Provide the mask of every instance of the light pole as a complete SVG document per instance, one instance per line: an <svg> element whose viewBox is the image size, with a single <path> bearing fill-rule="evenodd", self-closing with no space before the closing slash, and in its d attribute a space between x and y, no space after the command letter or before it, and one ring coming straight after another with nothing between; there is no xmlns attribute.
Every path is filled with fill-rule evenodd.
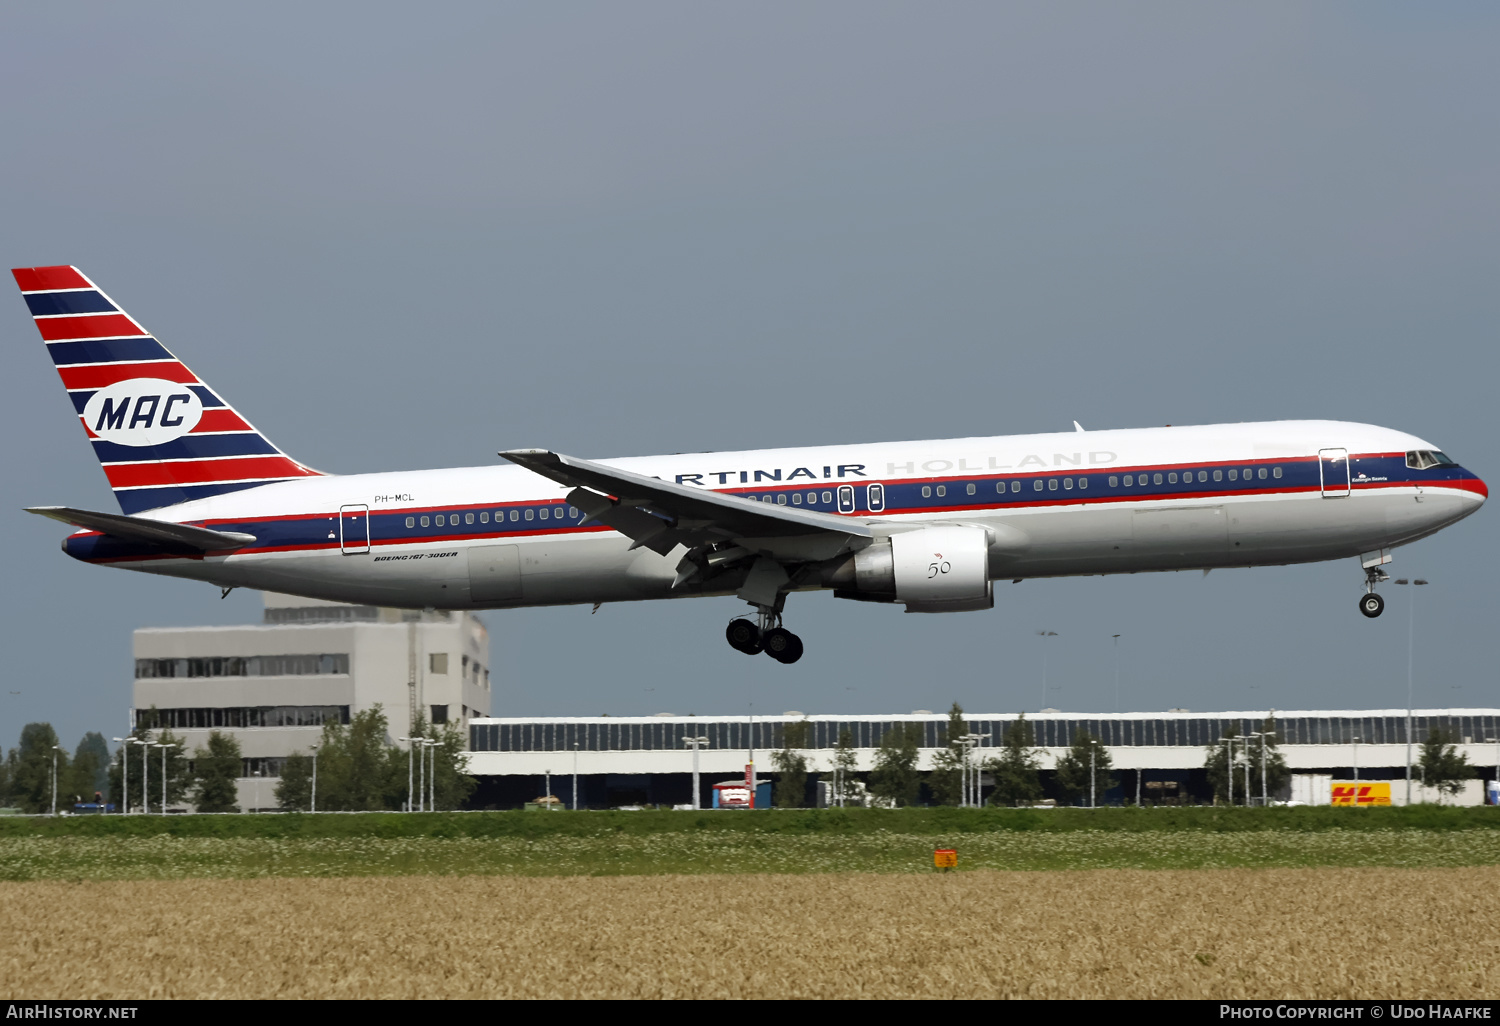
<svg viewBox="0 0 1500 1026"><path fill-rule="evenodd" d="M692 753L692 807L696 811L701 809L700 788L699 755L700 748L709 742L709 738L705 736L683 737L683 743L691 747ZM837 778L834 785L837 789Z"/></svg>
<svg viewBox="0 0 1500 1026"><path fill-rule="evenodd" d="M1118 641L1122 634L1112 634L1114 651L1115 689L1115 711L1118 715L1120 711L1120 671Z"/></svg>
<svg viewBox="0 0 1500 1026"><path fill-rule="evenodd" d="M577 812L578 806L578 768L579 746L576 742L573 746L574 757L573 768L573 783L572 810ZM696 792L696 773L695 775L695 794ZM696 754L695 756L695 769L696 767Z"/></svg>
<svg viewBox="0 0 1500 1026"><path fill-rule="evenodd" d="M397 739L408 744L408 800L406 804L406 812L413 812L413 801L415 794L413 783L413 755L416 739L412 737L402 737Z"/></svg>
<svg viewBox="0 0 1500 1026"><path fill-rule="evenodd" d="M261 792L260 783L262 775L262 769L258 768L252 771L255 782L255 810L258 814L261 810Z"/></svg>
<svg viewBox="0 0 1500 1026"><path fill-rule="evenodd" d="M316 809L317 758L319 746L318 742L310 745L312 752L312 772L310 806L310 812L315 813Z"/></svg>
<svg viewBox="0 0 1500 1026"><path fill-rule="evenodd" d="M1413 717L1412 713L1413 695L1414 615L1415 617L1416 592L1413 590L1411 603L1409 608L1408 659L1408 699L1405 729L1406 739L1406 804L1411 805L1411 784ZM1415 579L1410 582L1413 586L1423 586L1429 583L1426 579ZM1407 578L1399 578L1394 583L1398 585L1408 585Z"/></svg>
<svg viewBox="0 0 1500 1026"><path fill-rule="evenodd" d="M427 811L435 811L436 749L440 746L440 742L434 739L428 739L425 744L429 751L428 794Z"/></svg>
<svg viewBox="0 0 1500 1026"><path fill-rule="evenodd" d="M135 743L141 746L143 762L142 778L143 798L143 814L149 814L149 769L148 756L151 743L147 740L136 738Z"/></svg>
<svg viewBox="0 0 1500 1026"><path fill-rule="evenodd" d="M1220 739L1226 744L1226 773L1228 793L1227 801L1229 805L1233 806L1233 737L1225 737Z"/></svg>
<svg viewBox="0 0 1500 1026"><path fill-rule="evenodd" d="M542 797L551 797L550 784L550 768L544 769L544 793Z"/></svg>
<svg viewBox="0 0 1500 1026"><path fill-rule="evenodd" d="M61 750L61 746L53 745L52 776L52 786L51 815L55 816L57 812L57 770L58 754Z"/></svg>
<svg viewBox="0 0 1500 1026"><path fill-rule="evenodd" d="M126 747L131 739L127 738L114 737L113 740L122 744L121 754L122 772L122 797L121 814L128 813L128 751Z"/></svg>
<svg viewBox="0 0 1500 1026"><path fill-rule="evenodd" d="M1090 745L1090 808L1096 808L1095 775L1095 757L1096 745Z"/></svg>
<svg viewBox="0 0 1500 1026"><path fill-rule="evenodd" d="M1267 737L1274 736L1275 732L1256 732L1251 736L1257 736L1261 738L1262 760L1262 807L1268 807L1267 762Z"/></svg>
<svg viewBox="0 0 1500 1026"><path fill-rule="evenodd" d="M1046 695L1048 690L1048 678L1047 674L1048 664L1048 647L1046 643L1046 638L1060 636L1055 631L1037 630L1036 634L1043 639L1043 646L1044 654L1042 680L1042 699L1039 710L1047 707Z"/></svg>
<svg viewBox="0 0 1500 1026"><path fill-rule="evenodd" d="M417 759L418 763L418 776L417 811L421 812L426 810L426 771L427 755L426 746L427 738L420 737L415 740L415 745L418 749Z"/></svg>
<svg viewBox="0 0 1500 1026"><path fill-rule="evenodd" d="M1500 788L1500 738L1491 737L1486 739L1487 743L1493 743L1497 745L1496 754L1496 774L1497 788ZM1497 804L1500 804L1500 791L1497 791Z"/></svg>
<svg viewBox="0 0 1500 1026"><path fill-rule="evenodd" d="M981 807L980 763L977 759L971 770L969 763L969 753L978 748L989 734L970 733L955 739L961 747L961 806Z"/></svg>
<svg viewBox="0 0 1500 1026"><path fill-rule="evenodd" d="M162 763L162 799L161 814L166 816L167 794L167 768L166 763L167 753L167 749L178 747L177 745L159 743L152 746L161 749Z"/></svg>
<svg viewBox="0 0 1500 1026"><path fill-rule="evenodd" d="M1352 759L1353 781L1355 785L1354 804L1357 809L1358 803L1358 792L1359 770L1357 758L1357 748L1360 738L1358 735L1352 735Z"/></svg>

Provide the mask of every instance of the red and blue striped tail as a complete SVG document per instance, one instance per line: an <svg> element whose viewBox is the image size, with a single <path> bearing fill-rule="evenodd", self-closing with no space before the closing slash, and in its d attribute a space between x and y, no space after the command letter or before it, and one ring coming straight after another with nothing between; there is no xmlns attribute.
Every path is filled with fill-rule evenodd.
<svg viewBox="0 0 1500 1026"><path fill-rule="evenodd" d="M125 515L278 481L320 475L280 451L74 266L15 268L13 274Z"/></svg>

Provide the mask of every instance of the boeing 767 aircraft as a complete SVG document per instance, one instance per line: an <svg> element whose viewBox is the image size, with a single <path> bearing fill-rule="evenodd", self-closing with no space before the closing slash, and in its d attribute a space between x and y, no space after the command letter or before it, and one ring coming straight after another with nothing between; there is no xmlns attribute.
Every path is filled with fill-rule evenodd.
<svg viewBox="0 0 1500 1026"><path fill-rule="evenodd" d="M735 594L755 611L728 624L727 642L738 651L795 663L804 645L781 621L789 593L830 589L839 598L904 605L907 612L957 612L992 608L994 580L1266 565L1357 558L1364 576L1360 612L1376 618L1385 604L1376 590L1394 548L1426 537L1476 511L1488 495L1484 483L1427 441L1389 428L1337 421L1289 421L970 438L588 460L537 448L502 451L511 465L343 476L316 471L282 452L75 267L50 265L12 271L122 511L117 513L48 506L27 510L81 528L62 542L66 554L89 563L345 602L411 608L476 609Z"/></svg>

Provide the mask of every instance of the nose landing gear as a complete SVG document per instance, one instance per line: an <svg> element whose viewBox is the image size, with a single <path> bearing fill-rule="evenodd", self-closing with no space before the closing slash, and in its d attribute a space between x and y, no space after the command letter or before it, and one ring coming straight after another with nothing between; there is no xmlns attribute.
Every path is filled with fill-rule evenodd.
<svg viewBox="0 0 1500 1026"><path fill-rule="evenodd" d="M1383 599L1375 590L1376 585L1385 581L1389 580L1389 575L1382 570L1380 566L1365 567L1366 579L1366 593L1359 601L1360 612L1367 618L1375 618L1380 616L1384 609L1385 603Z"/></svg>
<svg viewBox="0 0 1500 1026"><path fill-rule="evenodd" d="M757 623L743 617L732 620L726 629L726 641L738 651L751 655L763 652L782 664L792 664L800 659L804 651L803 641L796 634L780 626L780 615L777 611L764 607L757 607Z"/></svg>

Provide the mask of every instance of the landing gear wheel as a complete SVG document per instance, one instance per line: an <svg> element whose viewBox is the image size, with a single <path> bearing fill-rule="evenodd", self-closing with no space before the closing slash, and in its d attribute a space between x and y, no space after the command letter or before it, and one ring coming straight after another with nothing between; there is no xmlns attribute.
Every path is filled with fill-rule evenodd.
<svg viewBox="0 0 1500 1026"><path fill-rule="evenodd" d="M797 635L783 628L778 627L765 632L761 640L766 653L783 664L792 664L800 659L804 650L803 643Z"/></svg>
<svg viewBox="0 0 1500 1026"><path fill-rule="evenodd" d="M1359 607L1362 614L1369 618L1379 617L1383 611L1385 604L1383 599L1379 594L1372 592L1361 597Z"/></svg>
<svg viewBox="0 0 1500 1026"><path fill-rule="evenodd" d="M726 639L731 646L740 652L750 655L758 654L762 649L761 633L755 624L750 620L739 618L730 622L726 629Z"/></svg>

